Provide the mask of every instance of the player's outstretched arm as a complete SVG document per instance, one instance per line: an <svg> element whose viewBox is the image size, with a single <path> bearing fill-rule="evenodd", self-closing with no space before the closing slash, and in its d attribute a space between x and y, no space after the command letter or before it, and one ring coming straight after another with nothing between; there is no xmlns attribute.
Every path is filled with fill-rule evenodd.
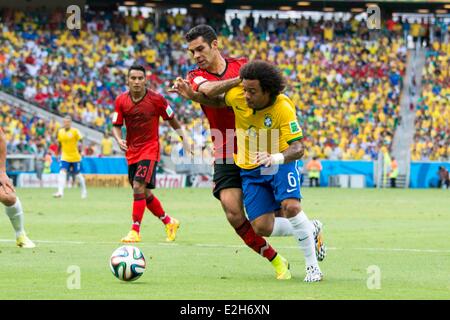
<svg viewBox="0 0 450 320"><path fill-rule="evenodd" d="M206 105L213 107L225 107L224 95L213 97L208 97L203 93L194 91L190 83L186 80L179 77L175 80L174 85L167 91L169 92L178 94L184 98L190 100L197 102L201 104Z"/></svg>
<svg viewBox="0 0 450 320"><path fill-rule="evenodd" d="M209 105L207 106L219 108L226 107L225 100L224 98L225 94L222 94L218 96L214 97L209 97L204 94L200 92L196 92L194 97L192 100L204 105Z"/></svg>
<svg viewBox="0 0 450 320"><path fill-rule="evenodd" d="M198 91L204 94L208 97L214 97L225 93L232 88L240 84L242 80L238 77L235 78L218 81L207 81L203 83L199 86Z"/></svg>

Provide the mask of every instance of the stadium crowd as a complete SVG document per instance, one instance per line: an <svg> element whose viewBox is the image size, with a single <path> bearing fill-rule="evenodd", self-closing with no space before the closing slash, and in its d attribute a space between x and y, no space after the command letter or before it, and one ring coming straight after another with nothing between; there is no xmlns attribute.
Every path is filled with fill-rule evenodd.
<svg viewBox="0 0 450 320"><path fill-rule="evenodd" d="M255 19L251 14L244 23L236 16L228 25L222 16L194 16L177 13L162 16L157 26L153 14L148 17L127 15L120 12L110 13L88 13L84 31L70 31L66 28L64 12L55 12L50 15L37 11L30 14L18 11L8 10L1 13L0 28L3 32L0 38L0 81L3 89L56 114L70 114L74 120L104 132L111 130L111 116L115 97L126 88L126 69L136 62L148 66L148 78L150 87L164 95L174 107L180 119L191 132L197 124L202 124L195 137L204 144L205 154L211 147L207 124L198 104L185 101L176 95L166 93L176 76L184 76L193 66L183 36L194 24L209 23L219 32L221 48L226 55L268 60L278 64L288 80L287 94L291 96L298 108L298 115L305 133L308 157L335 159L375 159L379 151L390 147L394 131L399 121L399 100L405 68L406 55L405 32L412 34L419 27L418 36L431 38L425 21L420 25L416 20L410 27L408 22L388 21L384 32L373 38L364 23L356 19L331 21L306 19L287 20L276 17ZM169 155L175 145L169 143L173 133L165 126L161 126L162 154ZM431 35L442 38L449 31L437 23ZM21 126L30 132L29 140L36 140L33 129L25 122ZM49 128L47 146L52 145L52 133ZM13 138L22 142L23 134Z"/></svg>
<svg viewBox="0 0 450 320"><path fill-rule="evenodd" d="M54 142L54 138L57 130L61 125L53 119L45 120L34 115L29 115L23 112L19 109L15 108L3 103L0 103L0 123L5 133L7 144L7 152L13 154L33 154L37 153L38 147L40 145L44 146L53 154L57 153L57 146Z"/></svg>
<svg viewBox="0 0 450 320"><path fill-rule="evenodd" d="M422 93L416 105L416 118L415 123L416 131L411 149L411 159L414 161L425 160L450 161L450 45L445 43L441 45L437 42L427 51L426 58L426 63L424 68Z"/></svg>

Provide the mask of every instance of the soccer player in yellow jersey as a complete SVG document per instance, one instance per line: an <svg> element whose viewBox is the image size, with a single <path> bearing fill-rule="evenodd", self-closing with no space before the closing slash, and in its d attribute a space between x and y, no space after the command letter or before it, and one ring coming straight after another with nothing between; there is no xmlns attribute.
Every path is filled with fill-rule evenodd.
<svg viewBox="0 0 450 320"><path fill-rule="evenodd" d="M297 162L303 155L302 132L296 117L295 106L287 96L281 93L284 88L284 80L278 68L264 61L253 61L241 67L240 74L242 83L237 86L229 80L215 82L217 94L226 92L225 96L208 97L210 105L226 105L233 108L235 116L236 131L238 147L235 162L241 169L242 186L247 214L255 231L262 236L294 236L305 255L306 269L305 282L322 281L323 275L318 264L325 256L325 248L322 235L322 224L317 220L310 221L300 206L300 177ZM175 85L183 96L192 96L184 81L178 80ZM275 216L280 209L287 218Z"/></svg>
<svg viewBox="0 0 450 320"><path fill-rule="evenodd" d="M15 232L17 246L23 248L34 248L35 245L27 236L24 229L24 215L22 205L15 192L14 186L6 173L6 160L7 142L3 131L0 127L0 201L5 207L5 212L10 220Z"/></svg>
<svg viewBox="0 0 450 320"><path fill-rule="evenodd" d="M66 116L63 121L63 128L59 129L57 135L61 157L60 167L60 171L58 179L58 190L54 195L55 198L59 198L63 197L65 185L68 173L72 174L79 180L81 188L81 199L86 199L87 195L85 180L81 172L81 155L78 148L79 143L83 137L78 129L71 127L72 121L70 116Z"/></svg>

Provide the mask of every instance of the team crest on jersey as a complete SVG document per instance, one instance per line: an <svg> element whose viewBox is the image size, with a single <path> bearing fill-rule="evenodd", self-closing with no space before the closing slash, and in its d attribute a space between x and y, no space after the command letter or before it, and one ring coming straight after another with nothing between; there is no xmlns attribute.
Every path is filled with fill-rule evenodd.
<svg viewBox="0 0 450 320"><path fill-rule="evenodd" d="M266 114L264 120L264 125L266 128L270 128L271 127L273 123L273 119L271 114Z"/></svg>

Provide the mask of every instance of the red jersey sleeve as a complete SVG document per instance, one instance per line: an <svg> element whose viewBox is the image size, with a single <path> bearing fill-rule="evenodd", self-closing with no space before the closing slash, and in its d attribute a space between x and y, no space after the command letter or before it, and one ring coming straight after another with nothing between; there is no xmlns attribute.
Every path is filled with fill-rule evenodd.
<svg viewBox="0 0 450 320"><path fill-rule="evenodd" d="M190 83L192 88L194 91L198 91L199 86L204 83L208 81L210 81L202 76L202 75L195 72L190 72L187 77L187 79Z"/></svg>
<svg viewBox="0 0 450 320"><path fill-rule="evenodd" d="M157 104L157 110L158 110L161 117L165 120L172 120L174 117L174 112L167 100L163 97L161 96L160 95Z"/></svg>
<svg viewBox="0 0 450 320"><path fill-rule="evenodd" d="M116 98L115 103L115 112L113 113L112 122L114 126L122 126L123 124L123 116L121 98L123 96L120 96Z"/></svg>

